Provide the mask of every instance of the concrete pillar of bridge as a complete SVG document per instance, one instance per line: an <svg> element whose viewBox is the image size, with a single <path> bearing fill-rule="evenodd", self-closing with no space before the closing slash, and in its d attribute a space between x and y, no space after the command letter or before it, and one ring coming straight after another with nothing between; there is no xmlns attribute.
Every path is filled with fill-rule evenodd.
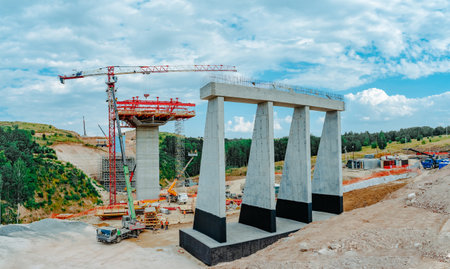
<svg viewBox="0 0 450 269"><path fill-rule="evenodd" d="M283 170L282 178L276 206L276 211L277 217L282 217L306 223L311 223L312 218L311 174L310 127L309 106L295 108L293 114Z"/></svg>
<svg viewBox="0 0 450 269"><path fill-rule="evenodd" d="M224 134L224 97L216 97L208 101L208 105L205 128L201 161L200 174L193 228L221 243L226 242L226 223L225 200L225 157Z"/></svg>
<svg viewBox="0 0 450 269"><path fill-rule="evenodd" d="M239 220L240 223L248 225L270 232L276 232L275 190L274 189L274 150L273 117L273 102L265 102L258 104L255 120L245 185L242 205Z"/></svg>
<svg viewBox="0 0 450 269"><path fill-rule="evenodd" d="M159 199L160 190L159 179L159 127L153 127L143 126L136 128L136 194L138 200L153 199ZM133 170L133 167L129 168Z"/></svg>
<svg viewBox="0 0 450 269"><path fill-rule="evenodd" d="M326 114L316 162L312 184L312 203L313 210L339 214L343 212L343 198L342 175L341 142L341 134L340 111L328 111Z"/></svg>

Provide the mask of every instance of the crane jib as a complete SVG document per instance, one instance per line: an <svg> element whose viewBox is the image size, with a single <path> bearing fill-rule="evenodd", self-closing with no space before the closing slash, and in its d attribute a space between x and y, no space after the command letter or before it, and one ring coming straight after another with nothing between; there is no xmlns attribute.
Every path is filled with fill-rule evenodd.
<svg viewBox="0 0 450 269"><path fill-rule="evenodd" d="M159 66L111 66L99 68L94 70L84 71L78 71L75 73L68 75L60 75L59 78L62 84L67 79L75 79L82 78L90 76L100 76L105 75L112 76L116 75L133 74L170 73L168 72L213 72L217 71L222 72L237 72L236 68L235 66L221 65L193 65L181 66L161 65Z"/></svg>

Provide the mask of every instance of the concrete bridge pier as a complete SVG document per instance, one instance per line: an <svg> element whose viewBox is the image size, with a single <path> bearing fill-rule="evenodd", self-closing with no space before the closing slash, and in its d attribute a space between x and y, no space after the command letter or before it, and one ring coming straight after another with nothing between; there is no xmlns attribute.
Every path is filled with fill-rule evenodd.
<svg viewBox="0 0 450 269"><path fill-rule="evenodd" d="M138 200L151 199L159 199L160 188L159 181L159 126L138 126L136 129L136 194ZM133 170L133 167L129 168Z"/></svg>
<svg viewBox="0 0 450 269"><path fill-rule="evenodd" d="M249 159L246 181L244 191L243 200L239 219L239 223L249 225L271 233L276 232L276 222L275 199L274 182L275 178L274 171L274 155L273 112L273 102L263 102L258 104L255 120Z"/></svg>
<svg viewBox="0 0 450 269"><path fill-rule="evenodd" d="M193 229L204 234L221 243L226 242L227 233L226 230L225 194L225 157L224 134L224 97L216 97L208 101L208 105L205 129L202 153L201 162L199 183L194 220Z"/></svg>
<svg viewBox="0 0 450 269"><path fill-rule="evenodd" d="M310 145L310 119L309 106L303 106L294 108L290 131L283 170L281 183L276 206L276 211L277 217L286 218L301 222L308 223L312 222L312 206L311 183L311 168Z"/></svg>
<svg viewBox="0 0 450 269"><path fill-rule="evenodd" d="M312 184L312 202L313 210L326 212L330 213L339 214L343 212L343 198L342 175L341 142L341 134L340 111L327 111L326 114L319 147L314 173Z"/></svg>

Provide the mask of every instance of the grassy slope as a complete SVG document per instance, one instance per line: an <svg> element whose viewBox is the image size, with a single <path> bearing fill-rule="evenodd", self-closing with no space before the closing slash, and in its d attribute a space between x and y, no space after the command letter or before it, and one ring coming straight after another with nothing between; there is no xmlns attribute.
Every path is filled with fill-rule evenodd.
<svg viewBox="0 0 450 269"><path fill-rule="evenodd" d="M21 211L21 220L24 222L29 222L41 219L47 217L52 213L74 213L86 210L101 202L96 191L88 185L95 184L95 180L90 179L80 170L74 167L72 164L50 159L45 159L45 162L49 162L53 164L53 168L51 168L46 176L38 175L38 184L35 196L36 205L32 208L23 208ZM84 143L76 132L59 129L51 125L16 121L14 122L0 121L0 126L8 126L12 127L17 125L19 129L34 130L35 134L32 136L38 144L48 146L60 143ZM45 133L45 139L42 137ZM76 183L72 182L76 179ZM51 201L49 203L49 195Z"/></svg>
<svg viewBox="0 0 450 269"><path fill-rule="evenodd" d="M80 137L76 132L59 129L51 125L46 124L32 123L22 122L18 121L12 122L4 121L0 121L0 126L11 126L17 125L19 129L34 130L35 134L34 135L35 141L41 145L50 145L60 143L66 143L70 142L79 143L83 143L80 138ZM45 134L45 139L43 138L43 134Z"/></svg>

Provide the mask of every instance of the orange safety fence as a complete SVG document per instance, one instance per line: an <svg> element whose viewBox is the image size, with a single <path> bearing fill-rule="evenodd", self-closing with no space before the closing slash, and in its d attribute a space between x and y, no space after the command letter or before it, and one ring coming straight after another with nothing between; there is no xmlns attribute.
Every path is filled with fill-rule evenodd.
<svg viewBox="0 0 450 269"><path fill-rule="evenodd" d="M112 209L123 208L124 204L115 204L117 205L100 206L81 212L73 214L66 214L52 213L50 217L50 218L63 219L67 219L84 216L90 215L94 215L100 210L105 210Z"/></svg>
<svg viewBox="0 0 450 269"><path fill-rule="evenodd" d="M375 172L369 175L369 176L357 178L353 178L349 180L345 180L342 185L348 185L367 180L369 179L383 177L392 175L396 175L405 174L411 172L417 172L420 170L416 168L413 169L409 168L397 168L399 169L394 169L383 171Z"/></svg>

